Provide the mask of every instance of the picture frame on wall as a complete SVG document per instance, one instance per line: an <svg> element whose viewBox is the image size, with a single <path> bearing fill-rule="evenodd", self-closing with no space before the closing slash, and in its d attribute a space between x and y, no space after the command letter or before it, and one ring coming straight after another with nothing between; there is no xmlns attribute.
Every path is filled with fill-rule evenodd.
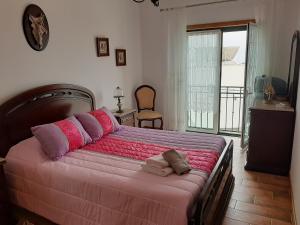
<svg viewBox="0 0 300 225"><path fill-rule="evenodd" d="M115 54L116 52L116 65L119 66L126 66L127 62L126 61L126 50L124 49L116 49Z"/></svg>
<svg viewBox="0 0 300 225"><path fill-rule="evenodd" d="M109 39L107 38L98 37L100 38L96 38L97 48L97 57L103 57L108 56L110 55L109 48Z"/></svg>

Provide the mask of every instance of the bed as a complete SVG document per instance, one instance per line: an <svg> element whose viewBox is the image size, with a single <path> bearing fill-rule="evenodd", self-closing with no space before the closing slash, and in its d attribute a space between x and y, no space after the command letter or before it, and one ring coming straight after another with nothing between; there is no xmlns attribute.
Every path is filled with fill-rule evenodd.
<svg viewBox="0 0 300 225"><path fill-rule="evenodd" d="M185 225L220 224L232 192L234 181L232 173L232 160L233 144L231 140L227 145L221 137L206 134L184 133L165 131L160 131L126 127L104 139L101 143L107 142L116 145L116 141L127 140L118 145L124 145L132 142L141 149L165 146L166 141L170 142L170 147L194 149L198 146L202 149L212 149L219 154L213 168L209 168L208 172L204 173L202 168L181 177L174 175L164 178L144 173L141 169L140 165L142 161L118 155L114 155L96 151L93 145L68 154L57 162L50 161L43 155L38 142L31 134L30 127L41 124L57 121L79 112L85 112L95 109L95 101L93 93L87 89L76 85L58 84L40 87L21 94L4 103L0 108L0 142L1 156L7 156L7 163L5 170L12 203L16 211L24 210L32 217L38 215L50 221L60 224L99 224L103 225L118 224L131 225L135 224L152 225Z"/></svg>

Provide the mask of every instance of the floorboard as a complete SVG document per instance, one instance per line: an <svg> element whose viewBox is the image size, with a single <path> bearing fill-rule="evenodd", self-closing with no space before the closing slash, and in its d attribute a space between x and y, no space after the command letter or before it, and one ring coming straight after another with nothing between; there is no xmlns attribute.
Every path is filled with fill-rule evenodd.
<svg viewBox="0 0 300 225"><path fill-rule="evenodd" d="M245 152L240 147L240 138L226 138L227 139L234 139L234 149L233 172L236 179L235 186L223 223L223 225L292 225L292 220L291 191L289 178L263 173L248 171L244 170L245 160Z"/></svg>

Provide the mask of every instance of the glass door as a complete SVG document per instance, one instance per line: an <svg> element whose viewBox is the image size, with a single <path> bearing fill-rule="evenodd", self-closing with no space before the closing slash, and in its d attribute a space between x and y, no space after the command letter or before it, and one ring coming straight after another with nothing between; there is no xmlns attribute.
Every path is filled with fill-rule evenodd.
<svg viewBox="0 0 300 225"><path fill-rule="evenodd" d="M188 74L188 89L187 93L188 99L187 126L187 130L211 133L218 133L219 115L220 93L221 51L222 45L222 34L221 30L209 30L205 31L188 32L188 60L187 64Z"/></svg>
<svg viewBox="0 0 300 225"><path fill-rule="evenodd" d="M249 136L250 118L250 112L249 108L253 105L254 95L254 89L255 77L259 74L259 70L257 61L256 60L260 58L257 56L258 52L258 35L257 28L255 24L249 24L248 27L248 42L247 57L246 76L245 83L244 104L243 121L242 132L241 147L244 148L248 145Z"/></svg>
<svg viewBox="0 0 300 225"><path fill-rule="evenodd" d="M223 29L222 50L222 63L221 82L220 105L220 121L219 132L225 135L229 135L240 136L242 132L243 113L244 99L244 93L246 60L247 44L247 26L242 26L240 27L229 27Z"/></svg>

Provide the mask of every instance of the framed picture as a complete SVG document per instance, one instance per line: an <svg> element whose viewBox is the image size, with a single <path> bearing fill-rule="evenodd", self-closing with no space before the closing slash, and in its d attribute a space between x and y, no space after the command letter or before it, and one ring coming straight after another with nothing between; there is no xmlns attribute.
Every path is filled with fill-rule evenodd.
<svg viewBox="0 0 300 225"><path fill-rule="evenodd" d="M126 50L124 49L116 49L116 65L119 66L126 66Z"/></svg>
<svg viewBox="0 0 300 225"><path fill-rule="evenodd" d="M99 57L108 56L110 55L109 50L109 39L107 38L96 38L97 48L97 56Z"/></svg>

